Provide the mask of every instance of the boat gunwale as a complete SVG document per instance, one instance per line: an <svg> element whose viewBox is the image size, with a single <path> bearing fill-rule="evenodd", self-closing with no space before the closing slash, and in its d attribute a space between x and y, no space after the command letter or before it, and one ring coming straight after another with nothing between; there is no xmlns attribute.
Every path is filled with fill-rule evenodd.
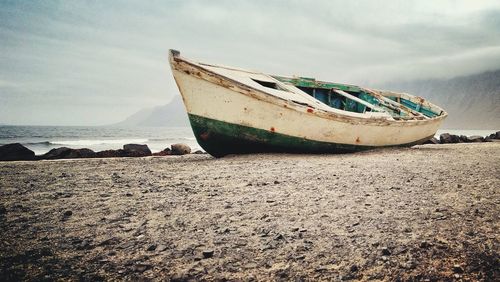
<svg viewBox="0 0 500 282"><path fill-rule="evenodd" d="M218 73L204 67L201 63L193 62L181 56L178 51L170 50L169 57L171 68L176 70L220 86L268 103L314 115L323 118L346 122L354 124L361 123L370 125L413 126L417 126L433 122L437 122L441 121L447 117L448 113L438 106L426 100L429 104L442 110L441 114L427 119L404 119L398 120L382 116L380 117L368 116L352 116L325 110L317 108L313 105L298 102L291 99L286 99L271 94ZM181 65L182 63L201 72L192 71ZM407 95L411 97L418 97L407 93L402 93L390 91L391 93ZM225 68L224 66L219 66L211 64L205 64L211 66ZM267 74L255 72L250 73L262 74L273 77ZM230 83L228 86L223 83L224 80ZM275 102L277 101L284 102L285 105ZM378 92L390 92L386 91L375 90ZM314 109L314 112L309 112L310 109ZM205 75L204 78L201 74L202 71Z"/></svg>

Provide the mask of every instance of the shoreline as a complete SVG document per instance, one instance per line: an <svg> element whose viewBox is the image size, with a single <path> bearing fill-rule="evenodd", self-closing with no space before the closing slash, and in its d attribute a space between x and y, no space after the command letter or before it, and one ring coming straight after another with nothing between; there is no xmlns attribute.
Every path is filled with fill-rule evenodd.
<svg viewBox="0 0 500 282"><path fill-rule="evenodd" d="M1 234L0 278L31 279L156 279L255 280L328 279L336 280L453 279L493 280L498 278L500 180L499 181L500 142L416 146L411 148L379 149L352 154L322 155L259 154L227 156L218 160L206 154L164 157L114 158L0 162L0 228L5 231Z"/></svg>

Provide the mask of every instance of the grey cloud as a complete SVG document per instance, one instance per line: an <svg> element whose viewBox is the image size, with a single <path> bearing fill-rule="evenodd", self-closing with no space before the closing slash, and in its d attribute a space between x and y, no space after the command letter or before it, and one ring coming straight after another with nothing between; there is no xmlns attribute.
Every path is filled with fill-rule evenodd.
<svg viewBox="0 0 500 282"><path fill-rule="evenodd" d="M167 61L167 49L178 48L187 56L209 62L231 65L285 75L300 75L348 83L372 83L384 81L449 77L500 68L500 3L493 1L431 1L315 1L311 3L300 1L98 1L44 1L30 2L8 1L0 5L0 123L20 123L103 124L115 122L142 108L167 103L177 92ZM24 110L29 107L29 114Z"/></svg>

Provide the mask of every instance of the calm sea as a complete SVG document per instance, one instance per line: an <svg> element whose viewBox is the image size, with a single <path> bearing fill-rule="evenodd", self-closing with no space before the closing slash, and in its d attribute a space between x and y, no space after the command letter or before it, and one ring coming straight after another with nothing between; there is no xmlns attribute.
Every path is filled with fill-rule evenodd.
<svg viewBox="0 0 500 282"><path fill-rule="evenodd" d="M60 147L81 148L87 148L97 151L109 149L118 149L122 148L124 144L134 143L139 144L147 144L153 152L158 152L176 143L184 143L190 146L194 150L202 149L197 143L190 127L157 127L135 128L109 127L91 127L69 126L0 126L0 145L12 143L20 143L32 150L37 154L43 154L54 148ZM465 135L469 136L476 135L485 136L494 132L494 130L439 130L437 136L442 133L447 132L452 134Z"/></svg>
<svg viewBox="0 0 500 282"><path fill-rule="evenodd" d="M87 148L97 151L109 149L120 149L125 144L133 143L138 144L147 144L152 152L158 152L176 143L184 143L190 146L194 150L202 149L197 143L190 127L159 127L137 128L103 127L61 126L0 126L0 145L12 143L20 143L32 150L37 154L43 154L54 148L60 147L79 148Z"/></svg>

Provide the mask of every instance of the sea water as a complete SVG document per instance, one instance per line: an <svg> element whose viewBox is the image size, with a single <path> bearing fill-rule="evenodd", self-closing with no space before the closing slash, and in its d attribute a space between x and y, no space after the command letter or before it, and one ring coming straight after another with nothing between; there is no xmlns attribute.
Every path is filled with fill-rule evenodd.
<svg viewBox="0 0 500 282"><path fill-rule="evenodd" d="M124 144L147 144L152 152L158 152L176 143L184 143L190 146L193 151L201 149L196 140L190 127L109 127L59 126L10 126L0 125L0 145L12 143L20 143L33 151L38 155L43 154L54 148L62 147L77 148L87 148L97 151L112 149L122 149Z"/></svg>

